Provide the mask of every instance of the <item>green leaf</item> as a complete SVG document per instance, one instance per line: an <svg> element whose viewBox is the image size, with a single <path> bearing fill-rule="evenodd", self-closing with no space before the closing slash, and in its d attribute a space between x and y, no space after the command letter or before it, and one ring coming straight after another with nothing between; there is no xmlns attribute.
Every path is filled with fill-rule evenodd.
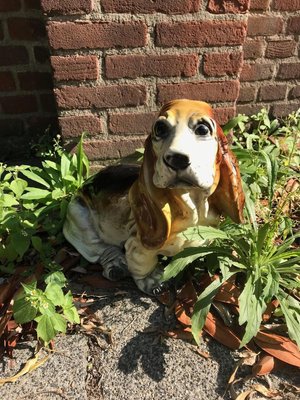
<svg viewBox="0 0 300 400"><path fill-rule="evenodd" d="M77 311L75 307L76 306L71 306L73 307L63 308L63 313L65 317L66 317L69 322L78 324L80 323L80 319Z"/></svg>
<svg viewBox="0 0 300 400"><path fill-rule="evenodd" d="M84 176L84 167L85 169L85 176L88 177L89 175L89 161L85 153L84 152L83 146L84 132L81 136L80 141L78 145L77 152L77 173L78 185L81 186L83 182Z"/></svg>
<svg viewBox="0 0 300 400"><path fill-rule="evenodd" d="M225 255L230 255L230 252L223 252L220 248L216 247L196 247L194 248L187 248L173 257L172 261L168 265L165 269L163 275L162 280L164 281L168 280L173 277L177 276L180 272L184 270L185 267L194 261L201 256L204 256L216 252Z"/></svg>
<svg viewBox="0 0 300 400"><path fill-rule="evenodd" d="M2 198L3 203L3 207L10 207L18 205L19 203L15 197L13 195L4 193Z"/></svg>
<svg viewBox="0 0 300 400"><path fill-rule="evenodd" d="M54 303L49 299L46 296L42 291L39 300L39 306L38 311L39 309L40 314L45 315L51 316L56 313Z"/></svg>
<svg viewBox="0 0 300 400"><path fill-rule="evenodd" d="M32 244L35 250L36 250L40 253L42 252L43 248L43 243L40 237L38 236L32 236L31 239Z"/></svg>
<svg viewBox="0 0 300 400"><path fill-rule="evenodd" d="M67 326L67 322L63 316L57 313L55 313L51 319L52 320L54 329L59 332L66 333Z"/></svg>
<svg viewBox="0 0 300 400"><path fill-rule="evenodd" d="M261 322L262 318L262 314L265 310L266 306L264 301L262 298L261 282L259 280L255 280L253 275L250 275L247 280L243 290L239 298L239 305L240 309L239 316L239 324L241 325L245 324L245 332L241 342L240 347L242 347L250 341L257 333L259 329Z"/></svg>
<svg viewBox="0 0 300 400"><path fill-rule="evenodd" d="M69 308L73 306L73 297L71 291L68 291L65 295L65 299L64 301L63 308Z"/></svg>
<svg viewBox="0 0 300 400"><path fill-rule="evenodd" d="M11 235L11 241L12 245L20 257L22 258L26 252L29 248L31 242L30 237L27 232L23 230L24 231L18 232L13 232Z"/></svg>
<svg viewBox="0 0 300 400"><path fill-rule="evenodd" d="M263 298L266 303L270 302L274 296L277 296L279 288L280 275L278 273L274 268L271 268L271 269L265 278L266 280L265 284L263 288L262 295Z"/></svg>
<svg viewBox="0 0 300 400"><path fill-rule="evenodd" d="M47 168L45 167L50 167L52 169L56 171L59 171L60 170L59 165L54 162L50 160L46 160L41 164L43 165L46 170Z"/></svg>
<svg viewBox="0 0 300 400"><path fill-rule="evenodd" d="M259 227L257 234L257 244L256 242L257 253L260 255L263 249L265 242L265 240L268 234L270 228L270 224L268 223L265 224Z"/></svg>
<svg viewBox="0 0 300 400"><path fill-rule="evenodd" d="M222 230L207 226L198 226L194 227L191 227L184 231L181 235L183 236L188 240L206 240L225 239L229 239L229 238L226 232L222 231Z"/></svg>
<svg viewBox="0 0 300 400"><path fill-rule="evenodd" d="M247 116L243 115L238 115L227 122L222 128L224 133L227 134L230 130L236 128L234 127L241 125L239 124L243 124L248 121L249 118Z"/></svg>
<svg viewBox="0 0 300 400"><path fill-rule="evenodd" d="M39 175L31 170L23 170L22 173L24 175L31 180L42 185L43 186L49 189L50 188L50 184L44 179Z"/></svg>
<svg viewBox="0 0 300 400"><path fill-rule="evenodd" d="M69 291L65 296L64 304L62 305L63 309L63 313L68 320L72 323L80 323L80 319L77 311L73 303L73 300L72 293Z"/></svg>
<svg viewBox="0 0 300 400"><path fill-rule="evenodd" d="M65 192L61 189L56 189L52 191L51 195L53 200L57 200L61 198L65 197Z"/></svg>
<svg viewBox="0 0 300 400"><path fill-rule="evenodd" d="M37 281L35 281L33 282L28 284L22 283L22 286L24 290L25 294L30 295L32 295L36 290L37 285ZM23 297L23 294L22 295Z"/></svg>
<svg viewBox="0 0 300 400"><path fill-rule="evenodd" d="M50 282L47 286L44 293L47 298L52 301L53 304L57 306L62 306L64 303L65 299L64 294L61 288L58 284L54 282Z"/></svg>
<svg viewBox="0 0 300 400"><path fill-rule="evenodd" d="M266 164L267 173L268 179L268 192L269 204L271 208L274 193L275 185L277 177L278 169L278 164L275 158L275 157L270 154L267 154L265 151L261 150L260 153L263 157Z"/></svg>
<svg viewBox="0 0 300 400"><path fill-rule="evenodd" d="M49 198L51 194L48 190L36 188L27 188L26 191L28 192L21 196L21 199L26 200L36 200L45 199Z"/></svg>
<svg viewBox="0 0 300 400"><path fill-rule="evenodd" d="M192 319L192 333L195 340L199 345L199 334L204 326L207 315L211 306L212 302L218 291L223 282L219 279L216 279L201 293L196 302L194 308Z"/></svg>
<svg viewBox="0 0 300 400"><path fill-rule="evenodd" d="M255 209L255 205L253 201L250 197L249 191L246 185L243 184L243 186L245 197L245 206L248 218L249 221L255 230L257 230L257 226Z"/></svg>
<svg viewBox="0 0 300 400"><path fill-rule="evenodd" d="M61 175L64 180L65 176L69 175L70 166L71 162L65 153L63 153L61 157Z"/></svg>
<svg viewBox="0 0 300 400"><path fill-rule="evenodd" d="M50 272L45 278L45 283L48 284L53 283L57 284L60 288L65 287L67 280L63 272L59 271L53 271L55 272ZM65 303L65 300L64 301Z"/></svg>
<svg viewBox="0 0 300 400"><path fill-rule="evenodd" d="M24 296L14 301L13 308L13 312L15 321L18 323L23 324L31 321L34 320L37 314L37 307L33 306L31 302L26 300Z"/></svg>
<svg viewBox="0 0 300 400"><path fill-rule="evenodd" d="M35 318L35 320L37 323L37 333L38 337L42 339L46 344L50 342L55 336L57 332L55 328L55 323L53 317L44 314Z"/></svg>
<svg viewBox="0 0 300 400"><path fill-rule="evenodd" d="M20 198L25 189L28 185L26 181L22 179L18 178L17 178L11 182L10 185L10 189L13 191L17 198Z"/></svg>
<svg viewBox="0 0 300 400"><path fill-rule="evenodd" d="M300 255L300 249L298 250L291 249L290 251L286 251L278 254L276 253L271 257L269 258L269 262L282 261L279 265L283 265L283 260L292 258L297 257L297 259ZM296 263L296 260L295 261Z"/></svg>
<svg viewBox="0 0 300 400"><path fill-rule="evenodd" d="M300 322L299 324L300 316L300 306L298 302L298 308L291 308L287 299L280 295L279 299L281 308L285 318L290 338L294 340L297 344L300 349Z"/></svg>

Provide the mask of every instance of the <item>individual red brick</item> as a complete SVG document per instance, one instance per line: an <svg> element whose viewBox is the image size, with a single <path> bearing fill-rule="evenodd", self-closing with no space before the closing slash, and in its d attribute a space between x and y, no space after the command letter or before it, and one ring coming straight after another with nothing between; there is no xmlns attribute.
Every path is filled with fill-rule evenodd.
<svg viewBox="0 0 300 400"><path fill-rule="evenodd" d="M10 71L2 71L4 72L0 72L0 91L4 92L9 91L11 91L16 89L16 87L13 75L12 74Z"/></svg>
<svg viewBox="0 0 300 400"><path fill-rule="evenodd" d="M89 115L79 116L67 116L59 118L59 124L61 129L61 133L64 138L78 137L84 132L91 134L98 134L102 132L102 124L100 118L90 114Z"/></svg>
<svg viewBox="0 0 300 400"><path fill-rule="evenodd" d="M204 58L204 62L203 69L205 74L209 76L214 76L216 77L228 75L230 76L235 75L239 73L241 69L243 61L243 54L240 52L228 52L224 53L209 53L205 54Z"/></svg>
<svg viewBox="0 0 300 400"><path fill-rule="evenodd" d="M55 95L51 92L49 93L43 93L39 95L40 99L41 107L42 107L42 111L49 112L51 113L56 112L56 102L54 96Z"/></svg>
<svg viewBox="0 0 300 400"><path fill-rule="evenodd" d="M99 64L98 60L96 56L69 56L65 57L61 56L51 56L51 63L53 70L54 79L58 81L67 80L75 80L79 81L86 80L96 80L98 76L99 72Z"/></svg>
<svg viewBox="0 0 300 400"><path fill-rule="evenodd" d="M293 16L288 19L287 24L287 33L290 34L300 34L300 17L298 14L297 16Z"/></svg>
<svg viewBox="0 0 300 400"><path fill-rule="evenodd" d="M285 99L286 94L287 90L287 85L267 85L265 86L261 86L259 92L258 100L261 101L268 101L281 100Z"/></svg>
<svg viewBox="0 0 300 400"><path fill-rule="evenodd" d="M263 39L246 39L246 40L243 47L244 53L244 59L255 59L259 58L263 56L264 52L265 43Z"/></svg>
<svg viewBox="0 0 300 400"><path fill-rule="evenodd" d="M221 0L209 0L208 3L207 10L212 13L222 14L225 13L244 13L249 10L250 4L250 0L237 0L233 1Z"/></svg>
<svg viewBox="0 0 300 400"><path fill-rule="evenodd" d="M193 54L184 54L178 55L174 54L166 55L149 55L124 55L106 56L105 63L106 77L109 78L124 78L122 77L135 78L142 76L171 77L172 76L184 76L188 77L196 75L198 71L198 56Z"/></svg>
<svg viewBox="0 0 300 400"><path fill-rule="evenodd" d="M148 113L141 113L137 114L131 113L125 113L109 114L109 129L111 134L148 134L151 132L152 126L158 114L154 112L150 112Z"/></svg>
<svg viewBox="0 0 300 400"><path fill-rule="evenodd" d="M38 63L43 64L47 63L49 61L50 55L49 49L48 47L40 46L35 46L34 49L34 53L35 59Z"/></svg>
<svg viewBox="0 0 300 400"><path fill-rule="evenodd" d="M296 48L296 42L293 40L275 40L277 41L272 41L268 42L265 56L268 58L285 58L293 56Z"/></svg>
<svg viewBox="0 0 300 400"><path fill-rule="evenodd" d="M104 159L114 159L127 156L128 155L134 153L136 149L144 146L144 139L127 139L125 140L120 140L116 141L108 140L101 140L85 142L84 147L85 152L91 161L95 160Z"/></svg>
<svg viewBox="0 0 300 400"><path fill-rule="evenodd" d="M155 13L176 14L184 14L191 13L199 11L200 0L158 0L154 1L144 0L102 0L101 4L103 12L110 13L123 13L144 14Z"/></svg>
<svg viewBox="0 0 300 400"><path fill-rule="evenodd" d="M46 31L44 21L40 19L34 18L19 18L10 18L7 20L8 30L11 39L17 40L28 41L26 40L33 41L37 41L41 38L44 38L46 35Z"/></svg>
<svg viewBox="0 0 300 400"><path fill-rule="evenodd" d="M272 16L256 16L250 15L248 18L248 36L258 36L260 35L265 36L278 34L283 32L284 20L280 17Z"/></svg>
<svg viewBox="0 0 300 400"><path fill-rule="evenodd" d="M277 103L271 107L271 114L275 116L276 117L282 117L286 116L295 111L299 108L299 103L298 102L294 103Z"/></svg>
<svg viewBox="0 0 300 400"><path fill-rule="evenodd" d="M69 1L55 0L41 0L41 6L44 12L51 13L71 14L75 14L90 13L93 9L93 0L73 0Z"/></svg>
<svg viewBox="0 0 300 400"><path fill-rule="evenodd" d="M252 115L256 114L261 111L262 107L263 107L262 105L258 104L246 104L244 105L238 105L236 110L238 114ZM267 107L264 104L264 106L266 109Z"/></svg>
<svg viewBox="0 0 300 400"><path fill-rule="evenodd" d="M273 65L275 64L262 64L258 63L254 64L248 63L244 63L240 78L241 81L250 81L263 80L270 79L273 75L275 66Z"/></svg>
<svg viewBox="0 0 300 400"><path fill-rule="evenodd" d="M55 90L58 107L66 109L79 108L79 109L92 108L110 108L143 105L146 100L146 90L144 86L140 85L113 85L111 86L85 87L81 86L81 87L66 86L56 89Z"/></svg>
<svg viewBox="0 0 300 400"><path fill-rule="evenodd" d="M123 47L134 47L145 46L146 44L147 26L142 22L130 22L132 21L120 23L114 22L96 22L92 23L72 22L51 22L48 26L48 36L51 47L55 49L70 49L89 48L93 49L98 48Z"/></svg>
<svg viewBox="0 0 300 400"><path fill-rule="evenodd" d="M271 0L251 0L250 5L250 10L253 11L267 11L269 7L270 3Z"/></svg>
<svg viewBox="0 0 300 400"><path fill-rule="evenodd" d="M41 8L40 0L23 0L24 2L25 10L40 10Z"/></svg>
<svg viewBox="0 0 300 400"><path fill-rule="evenodd" d="M10 96L0 97L0 106L2 110L5 114L19 114L33 112L38 111L38 106L36 97L33 95L20 95L16 96Z"/></svg>
<svg viewBox="0 0 300 400"><path fill-rule="evenodd" d="M3 12L19 11L21 7L21 3L20 0L0 0L0 12L1 12L5 13Z"/></svg>
<svg viewBox="0 0 300 400"><path fill-rule="evenodd" d="M300 85L296 86L295 86L290 90L288 98L291 99L296 99L300 98Z"/></svg>
<svg viewBox="0 0 300 400"><path fill-rule="evenodd" d="M212 46L235 45L242 44L246 35L246 26L245 22L239 21L218 21L220 20L210 21L205 20L203 21L174 22L174 23L165 22L157 24L156 33L156 44L159 46L175 46L186 47Z"/></svg>
<svg viewBox="0 0 300 400"><path fill-rule="evenodd" d="M52 77L50 73L46 72L39 72L35 71L37 72L19 72L17 76L18 76L19 83L22 90L40 90L51 89L53 86Z"/></svg>
<svg viewBox="0 0 300 400"><path fill-rule="evenodd" d="M219 124L222 125L223 125L228 122L228 120L234 117L235 115L235 107L217 107L219 108L214 108L213 113L214 111L214 117Z"/></svg>
<svg viewBox="0 0 300 400"><path fill-rule="evenodd" d="M296 63L287 63L281 64L279 65L279 69L277 74L277 78L285 80L294 79L300 79L300 62Z"/></svg>
<svg viewBox="0 0 300 400"><path fill-rule="evenodd" d="M29 60L28 54L26 48L22 46L0 46L0 66L19 65L24 64L28 64Z"/></svg>
<svg viewBox="0 0 300 400"><path fill-rule="evenodd" d="M210 82L195 82L172 84L158 84L158 103L164 103L171 100L175 98L186 98L194 100L199 100L211 102L226 101L235 101L238 95L239 87L239 82L236 80L232 81Z"/></svg>
<svg viewBox="0 0 300 400"><path fill-rule="evenodd" d="M300 9L300 0L274 0L273 7L274 10L279 11L299 11Z"/></svg>
<svg viewBox="0 0 300 400"><path fill-rule="evenodd" d="M255 101L256 97L256 88L252 86L241 86L238 99L238 103L245 103L250 102L250 103Z"/></svg>

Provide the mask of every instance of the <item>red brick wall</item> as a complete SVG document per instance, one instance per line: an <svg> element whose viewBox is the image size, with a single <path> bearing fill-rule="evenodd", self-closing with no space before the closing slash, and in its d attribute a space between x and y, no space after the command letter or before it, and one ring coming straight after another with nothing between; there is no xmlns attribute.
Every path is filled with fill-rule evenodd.
<svg viewBox="0 0 300 400"><path fill-rule="evenodd" d="M49 58L49 52L44 17L38 0L0 0L0 161L12 161L16 159L28 159L31 154L31 147L50 125L55 130L56 118L56 110L53 92L53 83Z"/></svg>
<svg viewBox="0 0 300 400"><path fill-rule="evenodd" d="M244 63L240 79L241 84L237 110L239 112L248 114L256 112L265 106L273 115L283 116L299 108L300 88L300 63L299 59L300 49L299 39L300 29L300 0L251 0L251 6L248 21L248 29L247 38L244 45Z"/></svg>
<svg viewBox="0 0 300 400"><path fill-rule="evenodd" d="M134 0L40 0L46 21L59 123L62 135L67 143L73 143L83 130L88 132L86 150L91 160L109 160L125 155L142 146L145 135L150 131L153 119L162 103L176 97L185 97L209 101L216 110L216 116L220 123L226 122L236 111L250 113L264 106L277 116L299 108L299 35L300 23L299 18L300 0L252 0L250 5L250 0ZM20 103L22 122L28 129L28 117L51 116L51 90L44 86L50 85L49 71L45 54L45 39L37 0L0 0L0 10L2 14L0 29L0 42L18 48L9 50L9 57L18 52L15 57L22 66L20 72L26 73L36 71L34 75L21 75L18 70L0 67L0 91L1 87L1 72L4 89L0 103L4 112L0 119L12 119L16 105ZM14 95L31 97L31 101L14 100ZM38 52L44 55L44 65L38 58ZM20 11L28 20L18 20ZM6 2L10 4L10 10L4 10ZM48 96L48 102L42 100L43 96ZM45 104L49 106L45 115ZM22 38L14 36L22 33ZM30 86L31 79L36 83Z"/></svg>

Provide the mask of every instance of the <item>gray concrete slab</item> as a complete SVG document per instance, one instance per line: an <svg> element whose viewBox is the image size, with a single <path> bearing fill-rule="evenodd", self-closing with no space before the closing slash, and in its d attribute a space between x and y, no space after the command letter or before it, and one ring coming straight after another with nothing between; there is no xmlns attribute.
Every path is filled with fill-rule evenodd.
<svg viewBox="0 0 300 400"><path fill-rule="evenodd" d="M56 341L56 351L44 365L31 373L20 378L17 382L0 387L0 399L51 400L63 399L74 400L198 400L218 400L231 398L225 392L228 379L232 372L238 355L211 339L204 340L200 347L202 351L210 353L207 359L197 353L193 344L187 341L163 337L159 332L173 327L174 321L165 319L163 306L153 299L145 296L134 289L127 291L118 290L107 291L74 285L74 292L84 292L94 300L92 308L107 329L111 330L111 344L108 335L102 334L87 336L81 333L59 337ZM15 361L13 368L6 357L2 362L0 376L13 375L31 354L34 343L22 343L14 353ZM283 385L297 384L297 371L293 369L280 375L271 375L271 384L277 388ZM284 400L295 400L299 397L291 390L286 389ZM245 367L242 371L244 375L250 372L250 367Z"/></svg>

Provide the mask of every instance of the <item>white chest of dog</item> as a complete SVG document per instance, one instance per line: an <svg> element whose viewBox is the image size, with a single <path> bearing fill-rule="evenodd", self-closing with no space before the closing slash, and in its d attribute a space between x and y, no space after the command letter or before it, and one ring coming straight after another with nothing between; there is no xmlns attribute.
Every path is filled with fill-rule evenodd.
<svg viewBox="0 0 300 400"><path fill-rule="evenodd" d="M151 294L160 284L161 270L158 266L158 255L173 256L184 248L197 245L197 243L187 241L180 233L189 227L200 225L217 225L221 213L228 215L236 222L242 221L242 211L244 204L244 198L238 166L234 157L227 145L227 141L220 127L213 118L213 111L207 103L182 99L167 103L161 110L158 118L153 125L153 130L146 140L144 159L141 167L133 165L120 165L106 168L87 181L70 204L64 226L64 236L91 263L99 262L103 267L103 275L109 279L114 280L131 275L140 289Z"/></svg>

